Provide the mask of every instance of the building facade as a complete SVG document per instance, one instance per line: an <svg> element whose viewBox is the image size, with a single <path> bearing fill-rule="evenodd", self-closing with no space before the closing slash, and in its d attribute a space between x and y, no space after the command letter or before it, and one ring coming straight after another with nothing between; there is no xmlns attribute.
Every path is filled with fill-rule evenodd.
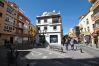
<svg viewBox="0 0 99 66"><path fill-rule="evenodd" d="M15 3L8 1L4 0L0 0L0 45L4 45L5 42L8 41L13 44L18 43L22 43L20 44L24 43L22 42L27 43L25 42L30 43L28 42L31 36L29 32L30 30L29 26L30 27L31 22L28 18L28 17L25 16L23 12Z"/></svg>
<svg viewBox="0 0 99 66"><path fill-rule="evenodd" d="M29 29L30 29L29 33L30 35L30 39L29 39L32 44L32 41L35 45L36 39L36 34L37 36L36 32L37 34L36 26L35 26L31 24L30 23Z"/></svg>
<svg viewBox="0 0 99 66"><path fill-rule="evenodd" d="M92 11L93 13L91 17L93 21L95 24L94 25L94 29L93 36L95 40L95 44L99 44L99 0L89 0L90 3L92 3L92 5L90 9L91 13Z"/></svg>
<svg viewBox="0 0 99 66"><path fill-rule="evenodd" d="M8 42L13 43L13 35L15 30L14 29L15 24L17 17L17 13L16 12L17 8L16 10L13 5L9 2L3 0L1 1L0 2L0 11L2 16L0 20L1 22L0 21L1 24L0 29L1 39L0 37L1 41L0 39L2 45L3 44L4 44L5 41L10 41Z"/></svg>
<svg viewBox="0 0 99 66"><path fill-rule="evenodd" d="M62 42L62 34L63 36L62 32L63 34L62 30L63 32L62 27L62 22L60 14L54 11L52 12L45 12L40 16L38 16L36 17L37 21L37 25L36 23L38 34L36 35L38 35L36 40L38 41L36 41L39 45L40 41L42 41L43 38L45 41L46 47L49 45L61 45L62 44L61 40Z"/></svg>
<svg viewBox="0 0 99 66"><path fill-rule="evenodd" d="M68 37L75 38L76 37L75 30L74 28L70 28L69 31L68 35L70 36Z"/></svg>
<svg viewBox="0 0 99 66"><path fill-rule="evenodd" d="M17 21L15 27L15 39L14 37L15 43L22 43L20 44L24 43L23 44L28 42L29 38L29 29L30 21L24 14L20 8L17 12L18 16L17 14Z"/></svg>
<svg viewBox="0 0 99 66"><path fill-rule="evenodd" d="M85 43L88 39L88 42L94 44L92 33L94 32L94 22L92 20L91 15L94 13L92 12L88 12L88 13L80 17L79 25L81 33L81 35L83 36L83 40Z"/></svg>

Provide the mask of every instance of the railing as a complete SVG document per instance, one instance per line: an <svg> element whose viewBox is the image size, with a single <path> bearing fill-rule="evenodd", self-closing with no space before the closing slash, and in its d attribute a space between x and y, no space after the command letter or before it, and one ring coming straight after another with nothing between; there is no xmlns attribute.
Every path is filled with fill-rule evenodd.
<svg viewBox="0 0 99 66"><path fill-rule="evenodd" d="M91 11L95 10L95 8L99 5L99 1L97 0L92 6L90 9Z"/></svg>
<svg viewBox="0 0 99 66"><path fill-rule="evenodd" d="M99 17L99 12L95 13L91 15L93 21L96 21Z"/></svg>

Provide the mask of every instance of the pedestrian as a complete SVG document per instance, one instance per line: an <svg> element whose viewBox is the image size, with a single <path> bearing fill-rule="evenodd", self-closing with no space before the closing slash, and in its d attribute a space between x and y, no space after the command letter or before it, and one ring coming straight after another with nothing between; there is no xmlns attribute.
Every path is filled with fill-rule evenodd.
<svg viewBox="0 0 99 66"><path fill-rule="evenodd" d="M96 48L98 48L98 38L96 36L95 40Z"/></svg>
<svg viewBox="0 0 99 66"><path fill-rule="evenodd" d="M68 38L65 38L65 44L66 50L68 50L69 40Z"/></svg>
<svg viewBox="0 0 99 66"><path fill-rule="evenodd" d="M73 37L70 41L71 46L71 50L74 50L74 41Z"/></svg>
<svg viewBox="0 0 99 66"><path fill-rule="evenodd" d="M17 50L15 51L16 59L17 59L19 55L19 52Z"/></svg>

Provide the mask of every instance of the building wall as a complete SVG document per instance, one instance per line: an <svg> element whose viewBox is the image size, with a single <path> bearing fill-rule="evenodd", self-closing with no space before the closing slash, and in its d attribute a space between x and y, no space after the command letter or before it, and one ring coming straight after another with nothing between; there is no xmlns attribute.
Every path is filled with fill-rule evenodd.
<svg viewBox="0 0 99 66"><path fill-rule="evenodd" d="M93 12L89 12L84 16L83 17L80 21L79 24L81 26L82 30L81 29L81 34L85 36L81 37L83 38L83 42L85 42L87 34L88 35L89 35L90 42L91 42L93 46L94 42L94 39L92 35L93 31L94 33L94 28L95 22L93 21L91 15L92 17ZM87 18L88 20L89 23L87 25ZM90 31L88 31L88 26L89 28ZM87 39L88 39L88 38L87 37Z"/></svg>
<svg viewBox="0 0 99 66"><path fill-rule="evenodd" d="M86 16L82 17L84 18L80 20L79 25L83 25L80 27L84 28L82 30L82 32L86 32L93 33L94 29L93 31L93 26L94 22L92 20L91 15L94 13L92 12L88 12L90 13L86 14ZM88 20L89 23L87 25L87 18ZM89 30L91 31L88 31L87 27L89 27ZM85 29L86 29L86 30L85 31Z"/></svg>
<svg viewBox="0 0 99 66"><path fill-rule="evenodd" d="M47 28L46 32L61 32L61 25L45 25L41 26L37 26L40 27L41 31L45 30L44 29L44 27L48 27ZM53 27L56 26L58 28L54 30Z"/></svg>
<svg viewBox="0 0 99 66"><path fill-rule="evenodd" d="M51 45L61 45L62 37L62 26L61 17L59 17L55 16L54 18L58 18L58 22L56 23L55 24L53 20L53 16L51 15L49 16L39 16L41 18L38 18L37 16L36 24L38 29L39 28L41 29L36 31L38 31L38 33L36 38L36 42L39 43L39 39L40 39L39 35L45 35L46 44ZM54 39L56 39L55 43L52 39L50 43L50 38ZM44 27L47 27L47 30L44 29ZM46 18L47 20L44 22L44 21ZM57 40L56 38L57 36ZM58 39L58 43L57 41ZM39 20L40 19L40 22ZM54 35L54 38L53 37Z"/></svg>
<svg viewBox="0 0 99 66"><path fill-rule="evenodd" d="M45 35L46 44L55 45L61 45L61 36L62 38L61 33L46 33L48 34L44 34L44 36ZM58 42L56 43L50 43L50 35L57 35L58 37ZM39 45L39 35L43 35L43 34L42 34L38 34L36 38L37 41L36 41Z"/></svg>
<svg viewBox="0 0 99 66"><path fill-rule="evenodd" d="M4 7L1 7L0 5L0 13L2 13L2 17L0 17L0 34L3 30L4 22L6 11L5 12L6 6L5 4L7 3L3 2L4 3Z"/></svg>
<svg viewBox="0 0 99 66"><path fill-rule="evenodd" d="M76 37L74 28L70 28L69 31L68 35L70 36L68 37Z"/></svg>
<svg viewBox="0 0 99 66"><path fill-rule="evenodd" d="M19 41L19 43L22 43L21 39L22 40L27 40L27 39L29 36L29 29L30 31L29 27L30 21L24 14L25 13L22 13L17 5L12 3L12 2L7 1L3 1L4 5L4 7L1 7L0 5L0 13L4 13L2 15L2 17L0 17L0 45L5 43L3 42L6 40L10 41L11 39L12 38L13 38L13 42ZM23 19L19 19L19 16L23 17L21 18ZM20 27L20 23L22 23L21 25Z"/></svg>
<svg viewBox="0 0 99 66"><path fill-rule="evenodd" d="M0 5L0 12L4 13L3 14L2 17L0 21L2 22L0 22L1 24L0 30L1 38L0 37L1 42L0 45L3 45L5 40L10 41L11 41L12 36L13 38L14 27L14 23L12 22L16 22L13 20L16 20L17 16L16 18L16 15L14 15L15 12L12 11L15 11L11 5L12 4L7 3L9 2L3 1L4 5L4 7L1 7ZM8 9L9 5L11 9L12 8L14 10L8 10ZM13 13L13 14L12 14L12 13Z"/></svg>

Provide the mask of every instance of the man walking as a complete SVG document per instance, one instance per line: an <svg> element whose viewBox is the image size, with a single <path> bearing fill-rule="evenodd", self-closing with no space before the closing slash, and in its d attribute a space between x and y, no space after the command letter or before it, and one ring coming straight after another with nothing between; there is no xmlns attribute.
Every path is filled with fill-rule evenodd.
<svg viewBox="0 0 99 66"><path fill-rule="evenodd" d="M70 43L70 38L65 38L65 45L67 51L68 49L68 47Z"/></svg>
<svg viewBox="0 0 99 66"><path fill-rule="evenodd" d="M73 37L70 41L71 46L71 50L74 50L74 41Z"/></svg>

